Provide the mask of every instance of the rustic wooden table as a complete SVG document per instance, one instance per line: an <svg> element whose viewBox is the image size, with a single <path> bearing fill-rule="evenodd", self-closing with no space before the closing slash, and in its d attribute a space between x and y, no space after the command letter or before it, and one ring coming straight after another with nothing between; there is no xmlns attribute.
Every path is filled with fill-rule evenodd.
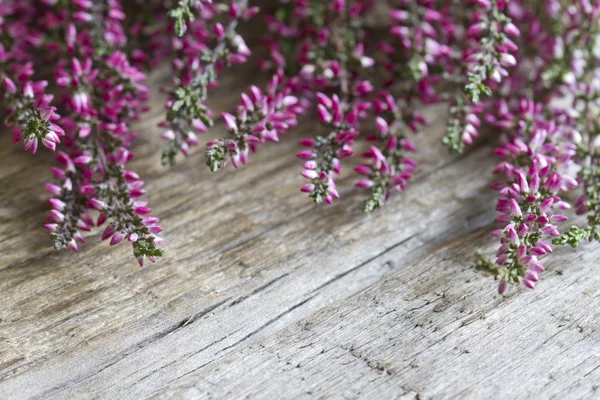
<svg viewBox="0 0 600 400"><path fill-rule="evenodd" d="M512 290L507 297L496 295L494 281L472 268L476 249L494 253L494 240L487 235L495 215L491 189L492 141L481 143L461 157L451 156L438 144L443 133L444 106L426 111L434 122L418 139L421 167L408 192L391 200L384 210L369 216L360 211L361 192L351 186L353 177L345 173L340 183L342 200L330 207L315 207L299 192L301 163L294 157L298 136L314 134L315 123L306 123L270 150L253 155L249 167L212 174L206 169L201 149L174 169L164 169L159 162L161 143L156 126L162 114L159 94L140 128L133 167L147 181L150 203L166 226L166 256L157 264L139 269L126 244L110 249L95 232L79 254L53 251L41 224L47 212L43 184L49 177L50 154L32 157L11 144L7 134L1 136L0 157L0 399L50 398L101 399L180 398L310 398L437 399L600 398L600 299L599 246L590 243L583 251L558 250L549 260L542 281L536 291ZM231 79L213 94L215 110L231 109L242 86Z"/></svg>

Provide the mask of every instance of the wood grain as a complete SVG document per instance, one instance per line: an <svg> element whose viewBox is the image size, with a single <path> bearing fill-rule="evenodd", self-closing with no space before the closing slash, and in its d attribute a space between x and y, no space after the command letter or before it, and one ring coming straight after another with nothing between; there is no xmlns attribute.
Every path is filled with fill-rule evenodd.
<svg viewBox="0 0 600 400"><path fill-rule="evenodd" d="M141 134L132 166L147 182L150 203L165 224L166 256L157 264L139 269L126 245L110 248L94 232L80 254L54 252L41 225L45 215L43 182L49 179L50 155L31 157L9 143L8 135L1 135L0 167L0 398L199 398L466 398L594 398L600 379L599 333L598 329L600 277L595 273L600 249L594 243L577 253L565 251L554 254L541 284L535 292L517 291L505 298L494 295L494 282L473 269L473 253L477 248L492 252L493 240L486 236L495 215L490 191L493 137L461 157L448 156L438 143L443 133L444 106L425 110L433 122L418 139L420 168L408 191L371 216L360 212L361 191L354 189L348 164L340 182L342 200L331 207L315 207L299 192L301 163L294 157L298 137L315 134L316 123L308 121L280 143L258 152L244 169L209 173L200 150L171 170L159 164L160 142L156 125L163 113L158 92L151 110L137 127ZM232 74L213 95L215 111L231 109L241 88ZM219 125L212 135L224 132Z"/></svg>

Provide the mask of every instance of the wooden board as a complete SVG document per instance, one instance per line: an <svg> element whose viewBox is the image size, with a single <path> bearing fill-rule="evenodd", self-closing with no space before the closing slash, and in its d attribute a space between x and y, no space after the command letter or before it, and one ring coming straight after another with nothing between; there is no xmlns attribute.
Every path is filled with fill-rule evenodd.
<svg viewBox="0 0 600 400"><path fill-rule="evenodd" d="M51 154L33 157L11 145L7 134L0 139L0 398L104 398L108 399L173 398L422 398L591 398L599 396L600 374L600 276L597 272L600 247L591 243L582 251L560 250L553 255L536 291L514 290L506 298L495 294L495 282L473 268L473 253L479 249L493 254L494 240L486 234L494 224L494 193L487 188L492 179L494 137L484 140L462 157L451 156L440 146L446 109L442 105L425 110L433 123L418 137L420 169L407 192L392 199L381 212L365 216L359 208L364 193L352 187L351 162L346 165L340 184L342 199L333 206L315 207L299 192L301 164L294 156L298 138L315 134L317 124L308 120L279 144L262 148L244 169L209 173L200 150L171 170L161 167L158 123L162 116L161 97L155 89L153 108L137 127L141 133L132 167L147 181L150 204L165 225L166 255L158 264L139 268L126 245L110 248L94 232L80 254L52 251L47 233L41 227L46 214L44 182L50 178ZM212 97L215 111L230 110L243 87L230 76ZM225 132L219 124L210 137Z"/></svg>

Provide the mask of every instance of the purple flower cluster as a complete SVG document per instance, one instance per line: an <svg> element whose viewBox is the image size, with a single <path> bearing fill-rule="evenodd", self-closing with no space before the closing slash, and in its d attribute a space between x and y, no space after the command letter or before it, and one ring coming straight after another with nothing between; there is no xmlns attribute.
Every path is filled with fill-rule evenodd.
<svg viewBox="0 0 600 400"><path fill-rule="evenodd" d="M493 188L499 191L500 197L497 203L496 210L502 213L495 221L505 224L504 228L491 233L500 239L495 268L496 276L500 281L499 292L503 293L508 282L522 282L526 287L533 288L538 280L538 273L544 270L539 258L552 251L551 246L543 239L547 237L560 237L559 224L568 218L560 213L572 207L568 203L562 200L560 194L575 189L578 185L577 180L569 174L577 150L570 140L574 132L556 124L555 120L548 120L541 114L542 106L527 100L522 100L517 110L522 119L516 122L517 129L494 152L503 159L497 166L494 172L505 176L506 181L494 184Z"/></svg>
<svg viewBox="0 0 600 400"><path fill-rule="evenodd" d="M129 127L145 109L149 91L143 84L146 75L132 64L124 51L128 41L124 21L126 16L119 0L104 0L99 2L84 1L62 2L5 1L0 5L2 26L0 43L11 43L11 49L1 48L2 63L0 71L6 90L4 97L7 114L5 121L13 130L13 141L24 140L25 148L34 153L40 143L54 152L59 142L63 148L57 152L57 166L52 168L55 183L45 185L52 196L49 203L52 208L45 227L51 232L55 247L79 251L79 243L85 243L85 233L97 226L108 224L103 238L111 237L111 244L116 245L125 237L133 246L133 252L141 265L147 256L152 262L163 253L156 246L164 240L155 235L161 231L157 218L148 216L147 202L139 198L144 195L143 182L135 172L126 169L126 163L134 157L129 149L136 134ZM31 80L36 75L32 66L47 61L54 66L53 82ZM52 86L61 103L51 106L53 96L44 93L47 86ZM42 56L41 48L47 50L47 55Z"/></svg>
<svg viewBox="0 0 600 400"><path fill-rule="evenodd" d="M160 126L167 129L161 136L169 143L163 152L162 163L174 165L178 152L189 156L190 147L199 144L197 134L206 132L213 124L213 113L206 104L209 90L218 84L218 73L226 67L236 64L245 64L251 52L243 37L236 32L240 22L252 19L258 12L258 7L250 7L247 0L233 0L229 2L213 2L208 0L180 1L178 7L170 11L169 15L174 21L172 45L176 53L172 60L173 86L166 104L167 118Z"/></svg>
<svg viewBox="0 0 600 400"><path fill-rule="evenodd" d="M315 135L301 140L303 191L316 203L331 203L340 196L336 181L346 160L359 151L364 161L353 169L359 176L355 185L368 193L362 207L368 212L381 208L393 193L405 191L419 164L412 136L429 122L417 110L430 104L448 104L448 121L443 142L451 151L461 153L485 133L497 136L499 163L493 172L503 179L491 186L498 191L499 228L492 233L501 242L494 261L480 254L477 265L494 274L502 294L509 284L521 283L533 289L543 269L542 260L558 245L578 246L583 241L600 240L600 54L600 0L467 0L462 2L426 0L280 0L260 11L247 0L130 1L108 0L89 1L7 0L0 2L0 72L5 128L33 154L41 146L56 152L58 165L52 169L56 182L48 184L52 209L45 228L50 229L56 247L77 249L93 227L106 224L102 238L114 245L129 240L140 263L161 256L158 220L147 206L143 180L127 167L135 134L130 127L146 109L149 91L144 85L146 73L160 59L170 59L173 77L167 89L166 116L160 125L167 144L162 155L162 164L173 164L180 153L186 156L214 124L214 113L206 104L224 69L248 62L252 54L248 42L264 47L259 65L271 78L264 88L252 84L234 110L219 110L227 136L206 141L206 164L215 172L230 163L238 169L261 144L278 142L305 117L316 116L321 124ZM242 25L263 24L267 31L260 40L244 40ZM587 224L563 227L572 206L576 214L587 216ZM41 64L53 66L53 80L37 71Z"/></svg>
<svg viewBox="0 0 600 400"><path fill-rule="evenodd" d="M417 168L418 164L416 160L407 156L407 153L413 153L417 151L416 145L406 136L408 132L418 132L419 126L426 124L425 118L408 107L406 100L397 100L390 93L382 92L379 98L372 101L376 115L375 122L377 133L366 138L369 140L381 142L382 147L372 146L363 156L369 163L356 166L355 171L366 178L357 181L356 186L365 189L370 189L371 195L364 203L363 207L365 211L372 211L381 207L390 196L393 191L400 192L406 190L408 182L413 177L413 171Z"/></svg>
<svg viewBox="0 0 600 400"><path fill-rule="evenodd" d="M485 122L507 133L495 153L503 159L493 171L506 177L506 181L492 185L501 194L496 209L502 213L496 220L506 226L491 233L501 240L495 263L480 256L480 265L492 272L499 281L499 292L504 293L508 283L522 282L527 288L534 288L544 268L539 259L552 251L549 240L555 245L569 245L575 248L583 240L600 239L597 196L598 156L597 129L594 121L598 116L596 88L600 63L598 55L593 49L600 33L598 18L600 11L600 2L579 1L571 8L554 1L548 1L541 13L535 14L520 2L508 3L515 22L521 21L528 40L540 41L540 53L521 51L518 57L526 65L510 74L496 91L499 98L488 105ZM563 214L572 207L565 194L583 187L584 191L575 204L577 214L588 214L588 226L583 228L573 225L568 231L560 224L568 219ZM556 21L554 26L543 25L546 20Z"/></svg>
<svg viewBox="0 0 600 400"><path fill-rule="evenodd" d="M324 201L329 204L339 197L335 182L335 175L341 172L341 159L353 156L355 152L353 148L354 141L359 134L358 127L361 115L368 103L359 103L352 106L343 103L337 95L328 96L322 93L317 93L318 104L317 111L320 121L329 131L327 135L302 140L302 144L310 149L298 152L297 157L305 160L302 176L310 182L304 185L301 190L308 193L311 198L318 204Z"/></svg>
<svg viewBox="0 0 600 400"><path fill-rule="evenodd" d="M305 113L305 107L297 97L292 94L295 92L296 80L285 80L282 70L277 72L271 79L264 93L257 86L250 86L248 94L241 93L241 103L237 108L236 115L224 112L222 116L227 131L232 137L225 139L216 139L208 142L206 148L207 164L213 172L224 167L229 158L235 169L241 164L246 165L250 151L255 152L259 144L269 142L278 142L287 131L297 125L299 115Z"/></svg>
<svg viewBox="0 0 600 400"><path fill-rule="evenodd" d="M0 74L4 94L2 107L7 111L4 120L5 129L12 131L12 143L23 142L25 149L35 154L40 143L53 152L65 131L54 123L61 117L56 113L56 107L51 106L53 95L45 93L49 82L45 80L34 80L35 70L35 60L34 55L43 44L43 33L30 27L34 23L33 16L33 6L30 2L10 1L0 2Z"/></svg>

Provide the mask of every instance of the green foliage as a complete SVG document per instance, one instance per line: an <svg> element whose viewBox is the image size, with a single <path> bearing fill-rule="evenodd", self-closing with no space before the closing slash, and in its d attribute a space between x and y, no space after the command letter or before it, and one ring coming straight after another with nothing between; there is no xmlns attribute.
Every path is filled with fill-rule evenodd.
<svg viewBox="0 0 600 400"><path fill-rule="evenodd" d="M315 204L321 204L324 202L324 198L328 195L328 187L327 183L324 182L319 180L320 181L312 181L315 185L315 189L310 193L309 197L313 200Z"/></svg>
<svg viewBox="0 0 600 400"><path fill-rule="evenodd" d="M216 172L221 169L224 165L227 158L227 154L228 152L226 148L222 146L217 146L205 152L206 160L206 165L210 168L211 172Z"/></svg>
<svg viewBox="0 0 600 400"><path fill-rule="evenodd" d="M495 276L499 275L501 267L495 263L490 259L477 251L476 256L476 268L491 274Z"/></svg>
<svg viewBox="0 0 600 400"><path fill-rule="evenodd" d="M193 12L193 8L196 4L198 0L179 0L177 5L175 9L170 10L168 14L170 18L174 19L174 29L177 36L183 36L187 30L187 23L194 21L195 17Z"/></svg>
<svg viewBox="0 0 600 400"><path fill-rule="evenodd" d="M464 89L467 96L471 103L478 104L482 95L488 96L488 97L492 95L492 90L484 82L487 78L487 71L485 66L476 66L473 72L468 73L468 83Z"/></svg>
<svg viewBox="0 0 600 400"><path fill-rule="evenodd" d="M560 237L553 239L553 244L558 245L568 245L574 248L578 247L582 241L588 241L592 232L592 228L587 228L583 229L576 226L572 226L569 231L564 233Z"/></svg>
<svg viewBox="0 0 600 400"><path fill-rule="evenodd" d="M362 208L365 213L368 213L373 212L377 210L383 206L383 201L379 198L370 197L363 202L363 206Z"/></svg>
<svg viewBox="0 0 600 400"><path fill-rule="evenodd" d="M42 119L38 110L34 110L30 115L30 118L26 121L23 132L24 138L36 138L40 140L44 138L49 130L50 126L49 122Z"/></svg>
<svg viewBox="0 0 600 400"><path fill-rule="evenodd" d="M465 144L462 138L465 129L463 113L464 115L464 106L460 104L450 106L450 117L446 129L446 133L442 140L442 141L448 148L453 153L461 154L464 150Z"/></svg>
<svg viewBox="0 0 600 400"><path fill-rule="evenodd" d="M153 238L143 238L145 239L140 239L133 243L133 252L135 257L145 256L146 257L159 257L163 256L164 252L162 249L157 248L154 242Z"/></svg>
<svg viewBox="0 0 600 400"><path fill-rule="evenodd" d="M168 146L163 149L161 156L161 162L163 166L168 166L166 165L174 166L176 157L179 152L179 147L176 143L175 141L171 141Z"/></svg>
<svg viewBox="0 0 600 400"><path fill-rule="evenodd" d="M385 184L377 184L372 187L371 192L371 196L363 202L363 211L368 213L369 212L373 212L383 207L384 203L384 197L386 193L386 188Z"/></svg>

